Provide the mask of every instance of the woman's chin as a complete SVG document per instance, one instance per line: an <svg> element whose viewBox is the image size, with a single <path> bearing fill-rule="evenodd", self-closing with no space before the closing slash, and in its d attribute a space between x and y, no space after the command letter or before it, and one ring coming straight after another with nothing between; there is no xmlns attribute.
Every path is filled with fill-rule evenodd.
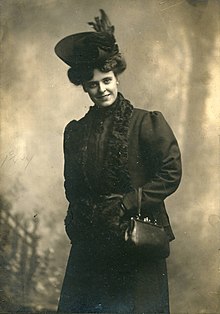
<svg viewBox="0 0 220 314"><path fill-rule="evenodd" d="M113 104L115 100L115 98L110 95L105 97L104 97L100 99L101 98L97 99L96 98L95 104L100 107L105 107L109 106Z"/></svg>

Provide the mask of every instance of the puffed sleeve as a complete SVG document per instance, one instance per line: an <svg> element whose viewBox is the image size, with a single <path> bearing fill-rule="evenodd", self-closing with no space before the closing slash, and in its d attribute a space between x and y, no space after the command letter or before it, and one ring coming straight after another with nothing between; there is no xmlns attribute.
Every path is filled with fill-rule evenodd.
<svg viewBox="0 0 220 314"><path fill-rule="evenodd" d="M156 111L154 112L146 112L140 125L140 145L142 153L142 157L149 176L142 188L143 188L142 201L142 206L147 209L155 208L159 204L168 196L176 190L179 185L181 177L181 155L177 141L170 127L161 113ZM129 209L135 208L137 203L135 191L125 195L123 202L126 208Z"/></svg>

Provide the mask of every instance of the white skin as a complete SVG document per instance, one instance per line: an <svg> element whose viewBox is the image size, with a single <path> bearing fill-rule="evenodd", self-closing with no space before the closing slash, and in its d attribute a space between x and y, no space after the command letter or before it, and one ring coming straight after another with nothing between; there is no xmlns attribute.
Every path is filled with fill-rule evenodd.
<svg viewBox="0 0 220 314"><path fill-rule="evenodd" d="M84 91L88 94L90 98L94 103L96 105L99 107L105 107L109 106L113 104L117 97L118 91L118 86L117 88L118 83L117 78L114 73L113 71L106 72L102 72L98 69L94 69L93 75L92 79L83 83L83 87Z"/></svg>

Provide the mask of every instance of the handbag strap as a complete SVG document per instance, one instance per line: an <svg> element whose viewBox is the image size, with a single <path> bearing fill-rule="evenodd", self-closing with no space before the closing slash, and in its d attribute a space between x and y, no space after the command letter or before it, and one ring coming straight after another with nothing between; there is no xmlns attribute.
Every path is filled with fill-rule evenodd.
<svg viewBox="0 0 220 314"><path fill-rule="evenodd" d="M138 187L137 191L136 189L137 197L137 206L138 216L141 217L141 208L142 194L142 187Z"/></svg>

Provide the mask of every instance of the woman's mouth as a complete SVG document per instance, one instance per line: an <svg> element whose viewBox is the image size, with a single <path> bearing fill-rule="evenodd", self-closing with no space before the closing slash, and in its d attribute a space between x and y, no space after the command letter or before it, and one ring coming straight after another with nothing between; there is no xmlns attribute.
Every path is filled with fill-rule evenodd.
<svg viewBox="0 0 220 314"><path fill-rule="evenodd" d="M102 99L104 99L110 96L110 94L106 94L108 95L103 95L96 97L101 100Z"/></svg>

